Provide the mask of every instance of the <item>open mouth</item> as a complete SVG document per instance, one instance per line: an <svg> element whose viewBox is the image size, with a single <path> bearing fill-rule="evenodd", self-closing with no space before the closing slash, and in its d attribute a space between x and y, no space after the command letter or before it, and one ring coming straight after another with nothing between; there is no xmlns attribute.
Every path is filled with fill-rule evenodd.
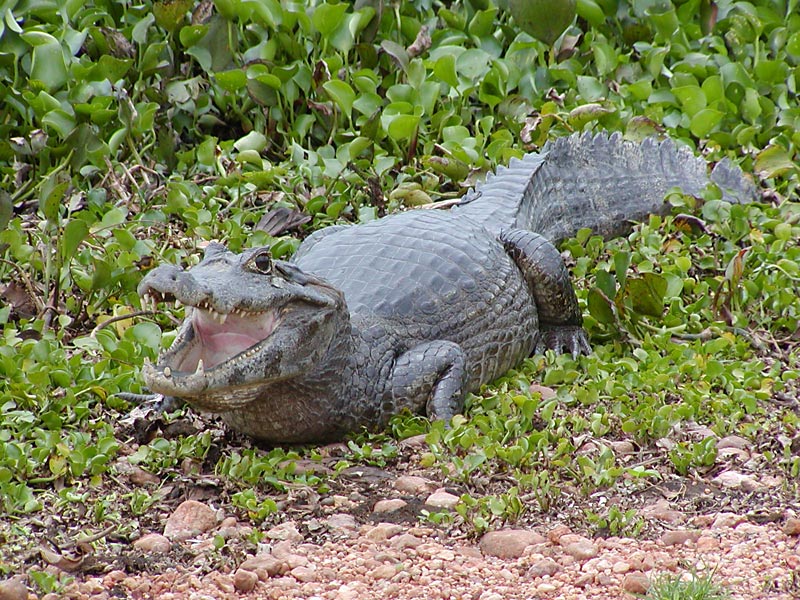
<svg viewBox="0 0 800 600"><path fill-rule="evenodd" d="M186 320L171 348L161 357L161 366L166 377L181 373L203 373L238 357L247 357L248 352L255 352L258 345L268 339L276 329L280 321L281 314L276 310L252 312L237 308L225 313L216 309L206 301L197 306L187 306ZM151 289L142 299L148 304L163 301L169 301L175 299Z"/></svg>

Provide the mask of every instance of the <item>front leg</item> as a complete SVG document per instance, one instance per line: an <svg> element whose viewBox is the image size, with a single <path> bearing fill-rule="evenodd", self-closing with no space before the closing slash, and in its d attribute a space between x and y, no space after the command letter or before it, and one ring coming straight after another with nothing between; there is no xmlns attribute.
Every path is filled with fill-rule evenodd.
<svg viewBox="0 0 800 600"><path fill-rule="evenodd" d="M415 413L421 412L423 408L430 419L448 422L453 416L462 412L466 390L468 374L465 353L457 343L441 340L435 340L417 345L397 357L391 371L383 408L385 418L406 408Z"/></svg>
<svg viewBox="0 0 800 600"><path fill-rule="evenodd" d="M520 269L534 298L539 318L539 332L534 352L541 353L549 348L559 353L568 350L574 357L592 352L582 325L582 316L570 277L560 253L547 239L536 233L519 228L501 232L499 239L512 259Z"/></svg>

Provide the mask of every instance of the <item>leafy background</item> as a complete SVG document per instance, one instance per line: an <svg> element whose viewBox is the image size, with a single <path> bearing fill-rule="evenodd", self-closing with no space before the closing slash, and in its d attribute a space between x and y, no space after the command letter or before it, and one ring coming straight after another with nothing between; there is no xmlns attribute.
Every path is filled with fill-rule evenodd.
<svg viewBox="0 0 800 600"><path fill-rule="evenodd" d="M507 522L538 522L558 514L598 533L644 534L648 529L634 509L649 488L704 481L732 466L777 483L767 492L684 497L692 510L740 502L743 510L797 504L800 469L799 358L800 206L797 202L800 136L800 17L797 0L724 1L578 0L576 20L553 46L535 40L490 0L328 3L229 0L153 2L5 0L0 5L0 295L0 571L32 570L41 589L57 589L60 577L44 571L36 546L44 537L63 545L80 533L109 531L94 547L118 551L143 532L160 529L158 510L210 477L218 483L217 501L262 528L279 520L298 487L323 495L355 485L346 476L353 464L426 474L462 495L455 513L420 511L412 516L474 535ZM141 392L140 365L168 343L181 311L155 315L142 310L134 289L145 271L163 261L193 264L207 240L223 240L233 249L268 244L277 256L289 255L309 231L337 222L364 222L402 208L455 198L486 171L568 132L618 130L631 139L665 133L714 161L728 156L759 182L763 203L731 207L707 198L671 197L682 217L652 218L627 237L606 243L586 232L565 244L596 353L589 357L537 356L469 399L467 413L450 430L409 415L398 417L384 435L357 435L338 448L263 448L187 411L137 420L117 391ZM757 451L746 465L734 465L717 450L717 440L736 433ZM654 311L636 302L637 289L652 273L664 283ZM141 487L124 483L131 464L155 475L159 484ZM426 433L424 447L403 445L400 439ZM282 233L265 214L293 227Z"/></svg>

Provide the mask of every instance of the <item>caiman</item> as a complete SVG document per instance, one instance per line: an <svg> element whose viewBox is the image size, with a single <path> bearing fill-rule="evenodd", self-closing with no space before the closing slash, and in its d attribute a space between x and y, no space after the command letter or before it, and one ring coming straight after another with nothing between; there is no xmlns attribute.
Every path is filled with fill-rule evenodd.
<svg viewBox="0 0 800 600"><path fill-rule="evenodd" d="M274 259L266 246L234 254L218 243L210 243L201 262L187 271L173 265L158 266L143 279L137 291L147 301L176 301L186 306L186 316L170 349L142 370L150 391L182 399L197 409L218 413L231 428L273 444L332 441L363 428L374 430L405 409L446 421L462 410L465 394L498 377L530 355L550 349L575 355L591 352L577 299L556 243L586 227L606 237L622 234L637 220L669 210L665 198L673 188L698 197L711 182L720 188L725 200L742 203L754 198L754 184L725 159L709 173L706 161L671 141L628 142L617 135L563 137L489 175L448 211L413 209L361 225L325 227L307 238L290 261Z"/></svg>

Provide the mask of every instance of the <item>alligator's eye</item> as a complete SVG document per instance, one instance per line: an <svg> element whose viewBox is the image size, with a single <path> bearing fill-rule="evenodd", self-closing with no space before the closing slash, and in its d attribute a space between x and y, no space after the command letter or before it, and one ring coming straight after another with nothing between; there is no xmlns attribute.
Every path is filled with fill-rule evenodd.
<svg viewBox="0 0 800 600"><path fill-rule="evenodd" d="M251 264L257 272L264 274L270 273L272 269L272 261L269 252L265 251L259 253L251 260Z"/></svg>

